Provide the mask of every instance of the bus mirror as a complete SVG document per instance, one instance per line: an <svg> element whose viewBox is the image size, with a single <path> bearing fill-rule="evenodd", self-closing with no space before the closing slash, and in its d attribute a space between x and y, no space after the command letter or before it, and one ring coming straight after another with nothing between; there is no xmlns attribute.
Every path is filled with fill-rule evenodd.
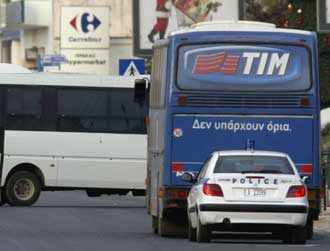
<svg viewBox="0 0 330 251"><path fill-rule="evenodd" d="M308 176L303 176L302 179L305 184L309 184L311 182L311 178Z"/></svg>
<svg viewBox="0 0 330 251"><path fill-rule="evenodd" d="M134 95L134 99L137 101L146 99L145 98L147 93L147 89L148 81L145 79L137 79L135 80Z"/></svg>
<svg viewBox="0 0 330 251"><path fill-rule="evenodd" d="M191 173L186 172L182 174L181 179L182 180L186 182L193 183L195 183L196 180Z"/></svg>

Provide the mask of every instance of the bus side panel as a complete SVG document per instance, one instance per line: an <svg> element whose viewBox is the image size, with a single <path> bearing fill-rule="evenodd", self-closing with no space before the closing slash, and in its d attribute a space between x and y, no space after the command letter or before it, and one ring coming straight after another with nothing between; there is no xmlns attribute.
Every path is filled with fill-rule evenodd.
<svg viewBox="0 0 330 251"><path fill-rule="evenodd" d="M10 171L14 167L13 163L30 163L35 165L40 168L45 178L46 186L93 188L122 188L145 189L146 165L146 135L86 133L52 132L10 131L6 131L5 135L4 166L4 172L3 183L5 177ZM46 162L40 163L41 159Z"/></svg>
<svg viewBox="0 0 330 251"><path fill-rule="evenodd" d="M161 205L160 206L161 201L158 196L159 196L159 187L163 185L164 167L164 145L165 123L165 110L155 109L149 109L150 123L148 130L149 137L148 138L148 172L147 170L149 186L150 186L148 197L148 203L150 214L154 216L159 216Z"/></svg>
<svg viewBox="0 0 330 251"><path fill-rule="evenodd" d="M171 174L172 184L179 185L186 184L179 178L184 171L198 172L202 164L211 152L222 150L239 150L246 149L246 145L248 141L254 141L255 149L260 150L284 152L290 156L296 165L298 170L302 175L311 176L313 183L312 185L317 185L318 178L312 175L315 162L313 155L313 116L277 116L265 115L261 116L251 115L246 116L230 115L193 115L177 115L173 117L173 128L180 128L182 131L182 136L178 137L173 136L172 147L172 163L183 163L179 165L182 170L172 170Z"/></svg>

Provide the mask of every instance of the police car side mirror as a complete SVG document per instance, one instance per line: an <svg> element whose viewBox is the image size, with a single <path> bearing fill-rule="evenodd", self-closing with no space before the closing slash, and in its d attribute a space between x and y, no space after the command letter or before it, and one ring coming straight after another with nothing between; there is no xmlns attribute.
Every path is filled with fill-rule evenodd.
<svg viewBox="0 0 330 251"><path fill-rule="evenodd" d="M181 177L181 180L186 181L184 182L194 183L196 180L194 176L190 173L186 172L187 173L183 173Z"/></svg>
<svg viewBox="0 0 330 251"><path fill-rule="evenodd" d="M308 176L303 176L302 179L305 184L309 184L311 182L311 178Z"/></svg>
<svg viewBox="0 0 330 251"><path fill-rule="evenodd" d="M135 80L134 93L134 99L135 101L144 100L146 98L148 89L148 79L137 79Z"/></svg>

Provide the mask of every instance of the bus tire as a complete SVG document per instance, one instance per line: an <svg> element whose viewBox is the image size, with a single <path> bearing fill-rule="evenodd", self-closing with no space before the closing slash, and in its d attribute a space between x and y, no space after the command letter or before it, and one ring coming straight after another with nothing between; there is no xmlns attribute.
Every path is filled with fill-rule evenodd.
<svg viewBox="0 0 330 251"><path fill-rule="evenodd" d="M1 194L0 206L2 206L7 203L6 197L5 194L4 187L3 187L0 192Z"/></svg>
<svg viewBox="0 0 330 251"><path fill-rule="evenodd" d="M154 234L158 234L158 217L154 216L152 216L152 230Z"/></svg>
<svg viewBox="0 0 330 251"><path fill-rule="evenodd" d="M86 193L88 197L100 197L101 195L101 193L97 191L93 190L86 190Z"/></svg>
<svg viewBox="0 0 330 251"><path fill-rule="evenodd" d="M41 187L41 183L38 177L34 173L27 171L18 171L10 176L5 187L5 195L8 203L12 206L30 206L34 204L38 199L40 195Z"/></svg>
<svg viewBox="0 0 330 251"><path fill-rule="evenodd" d="M164 237L172 235L172 225L170 221L166 219L162 218L158 218L158 234L162 237Z"/></svg>
<svg viewBox="0 0 330 251"><path fill-rule="evenodd" d="M309 240L313 238L314 230L314 223L312 217L308 217L308 219L306 225L306 239Z"/></svg>

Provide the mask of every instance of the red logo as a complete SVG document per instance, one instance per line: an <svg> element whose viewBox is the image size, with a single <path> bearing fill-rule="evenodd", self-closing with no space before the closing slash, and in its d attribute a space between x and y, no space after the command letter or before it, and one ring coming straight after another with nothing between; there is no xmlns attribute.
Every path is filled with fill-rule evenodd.
<svg viewBox="0 0 330 251"><path fill-rule="evenodd" d="M217 72L230 75L233 75L237 73L238 66L239 64L240 56L233 55L229 55L225 52L220 52L220 53L204 55L198 55L195 60L195 66L194 64L193 74L207 74Z"/></svg>

